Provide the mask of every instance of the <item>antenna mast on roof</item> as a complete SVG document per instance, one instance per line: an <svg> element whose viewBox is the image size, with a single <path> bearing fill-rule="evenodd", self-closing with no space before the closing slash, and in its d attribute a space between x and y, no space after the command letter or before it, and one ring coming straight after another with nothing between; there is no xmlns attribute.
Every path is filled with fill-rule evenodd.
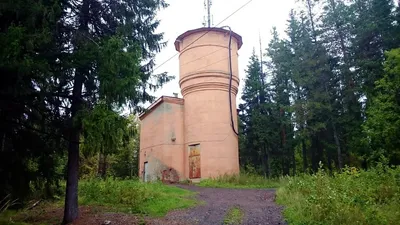
<svg viewBox="0 0 400 225"><path fill-rule="evenodd" d="M204 17L203 27L204 26L211 27L211 22L212 24L211 19L212 17L211 12L212 0L205 0L204 2L204 6L206 10L207 18Z"/></svg>

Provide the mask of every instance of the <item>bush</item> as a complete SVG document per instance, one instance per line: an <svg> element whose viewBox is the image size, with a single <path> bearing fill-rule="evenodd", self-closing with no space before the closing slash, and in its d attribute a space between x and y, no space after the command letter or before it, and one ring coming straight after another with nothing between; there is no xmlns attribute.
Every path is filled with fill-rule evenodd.
<svg viewBox="0 0 400 225"><path fill-rule="evenodd" d="M195 205L195 200L191 197L195 194L186 190L171 186L168 186L161 183L144 183L137 180L121 180L110 178L106 179L106 180L94 179L79 182L79 191L80 203L84 205L94 205L111 207L118 211L122 211L132 213L139 213L154 216L163 216L169 211L175 209L186 208Z"/></svg>
<svg viewBox="0 0 400 225"><path fill-rule="evenodd" d="M368 171L364 171L353 168L345 168L342 173L334 173L332 177L322 170L314 175L303 175L296 177L289 178L287 185L279 189L277 193L277 202L287 207L283 213L290 224L387 224L397 224L400 219L400 167L392 168L380 166L376 168Z"/></svg>

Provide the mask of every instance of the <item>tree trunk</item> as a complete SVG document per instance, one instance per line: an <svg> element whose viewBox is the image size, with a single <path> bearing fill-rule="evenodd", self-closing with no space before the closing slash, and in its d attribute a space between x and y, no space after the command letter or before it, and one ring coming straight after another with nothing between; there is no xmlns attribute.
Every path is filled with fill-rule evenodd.
<svg viewBox="0 0 400 225"><path fill-rule="evenodd" d="M293 174L291 175L295 176L296 174L296 161L295 154L295 150L294 147L292 151L292 155L293 169L292 167L293 171Z"/></svg>
<svg viewBox="0 0 400 225"><path fill-rule="evenodd" d="M267 178L268 176L267 172L268 168L267 170L267 165L266 160L267 162L267 157L265 151L262 151L261 154L261 159L262 169L264 173L264 177Z"/></svg>
<svg viewBox="0 0 400 225"><path fill-rule="evenodd" d="M102 154L103 153L99 152L98 157L98 167L97 176L101 176L101 172L102 166L101 167L102 159Z"/></svg>
<svg viewBox="0 0 400 225"><path fill-rule="evenodd" d="M337 149L338 165L339 169L342 169L343 167L342 158L342 154L340 144L337 133L336 128L336 127L332 121L333 130L334 134L335 145L336 143Z"/></svg>
<svg viewBox="0 0 400 225"><path fill-rule="evenodd" d="M302 148L303 164L303 172L306 173L307 171L308 166L307 159L307 153L306 146L304 138L302 138Z"/></svg>
<svg viewBox="0 0 400 225"><path fill-rule="evenodd" d="M331 166L332 160L331 151L327 151L327 158L328 164L328 168L330 172L331 175L332 173L332 164Z"/></svg>
<svg viewBox="0 0 400 225"><path fill-rule="evenodd" d="M67 177L65 201L64 213L63 224L67 224L72 222L78 218L78 187L79 165L79 146L80 128L73 125L72 122L74 119L77 111L81 104L77 101L72 104L73 111L73 115L71 119L71 123L73 127L71 130L70 141L68 151ZM78 82L76 82L74 86L74 93L77 86ZM80 89L81 93L82 84L81 82Z"/></svg>
<svg viewBox="0 0 400 225"><path fill-rule="evenodd" d="M267 175L269 179L271 176L271 165L270 154L268 153L266 153L267 158L266 156L267 161L266 159L267 169Z"/></svg>
<svg viewBox="0 0 400 225"><path fill-rule="evenodd" d="M102 178L106 178L107 172L107 155L105 154L103 154L103 158L102 167L103 165L102 172Z"/></svg>
<svg viewBox="0 0 400 225"><path fill-rule="evenodd" d="M81 120L77 118L77 114L82 107L82 91L85 73L83 68L77 68L75 72L71 106L70 136L68 151L67 178L64 213L63 224L71 223L78 218L79 211L78 204L78 189L79 167L79 146L81 127ZM79 32L87 34L88 30L90 0L83 0L81 10L80 8L79 23ZM76 51L79 51L79 40L75 43Z"/></svg>
<svg viewBox="0 0 400 225"><path fill-rule="evenodd" d="M311 154L311 158L312 168L313 172L316 172L318 167L317 164L316 152L318 147L317 148L317 143L316 143L317 141L315 135L313 138L312 136L312 141Z"/></svg>

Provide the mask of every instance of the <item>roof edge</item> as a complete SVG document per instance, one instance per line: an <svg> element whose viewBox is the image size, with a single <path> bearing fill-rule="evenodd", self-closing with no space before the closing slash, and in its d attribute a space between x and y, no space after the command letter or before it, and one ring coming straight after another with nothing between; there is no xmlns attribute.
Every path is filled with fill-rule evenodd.
<svg viewBox="0 0 400 225"><path fill-rule="evenodd" d="M160 105L164 102L165 102L182 105L184 104L184 100L185 99L176 97L168 96L162 96L159 98L150 105L144 112L139 115L139 119L142 120L146 117Z"/></svg>

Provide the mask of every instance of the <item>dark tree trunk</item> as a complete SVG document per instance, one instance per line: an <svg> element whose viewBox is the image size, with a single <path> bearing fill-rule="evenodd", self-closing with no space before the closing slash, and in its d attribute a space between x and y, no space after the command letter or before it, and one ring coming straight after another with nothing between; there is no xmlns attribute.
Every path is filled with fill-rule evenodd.
<svg viewBox="0 0 400 225"><path fill-rule="evenodd" d="M102 178L106 178L107 172L107 155L105 154L103 154L103 158L102 167L103 165L102 171L102 175L101 173Z"/></svg>
<svg viewBox="0 0 400 225"><path fill-rule="evenodd" d="M302 147L303 163L303 172L306 173L307 171L308 164L307 161L307 153L306 146L304 138L302 138Z"/></svg>
<svg viewBox="0 0 400 225"><path fill-rule="evenodd" d="M327 158L328 164L328 168L330 172L331 175L332 173L332 163L331 165L332 161L332 156L330 155L332 155L331 151L327 151Z"/></svg>
<svg viewBox="0 0 400 225"><path fill-rule="evenodd" d="M323 143L322 144L321 139L323 140L321 133L320 131L319 134L317 137L317 165L319 169L319 164L321 163L325 165L324 163L325 163L323 159L324 157L324 151L323 153L324 148Z"/></svg>
<svg viewBox="0 0 400 225"><path fill-rule="evenodd" d="M271 165L270 154L268 153L266 153L266 157L267 161L266 159L267 169L267 175L269 179L271 176Z"/></svg>
<svg viewBox="0 0 400 225"><path fill-rule="evenodd" d="M78 218L78 189L79 155L79 131L75 131L71 135L71 139L70 141L68 154L67 175L67 184L66 189L65 202L64 215L63 224L71 223L73 221Z"/></svg>
<svg viewBox="0 0 400 225"><path fill-rule="evenodd" d="M293 168L293 174L291 175L295 176L296 174L296 161L295 154L295 150L293 147L292 154L292 161L293 165L292 170Z"/></svg>
<svg viewBox="0 0 400 225"><path fill-rule="evenodd" d="M268 170L267 167L267 157L264 150L263 152L262 150L261 155L261 160L262 168L264 173L264 177L266 178L268 177L267 170Z"/></svg>
<svg viewBox="0 0 400 225"><path fill-rule="evenodd" d="M68 151L67 178L67 182L65 199L65 203L63 225L71 222L78 218L78 189L79 167L79 146L81 126L81 121L76 119L77 113L81 109L82 105L82 101L81 96L82 94L83 76L81 72L77 71L75 75L73 91L73 100L71 106L70 137Z"/></svg>
<svg viewBox="0 0 400 225"><path fill-rule="evenodd" d="M82 91L85 74L85 69L81 68L77 68L75 73L73 90L72 95L70 130L70 141L68 149L67 179L64 213L63 224L70 223L77 219L79 214L78 201L78 189L79 167L79 145L81 129L81 120L77 118L77 114L82 107ZM88 32L90 0L84 0L80 9L79 22L79 32L86 35ZM78 37L76 44L75 42L76 51L79 51L80 41Z"/></svg>
<svg viewBox="0 0 400 225"><path fill-rule="evenodd" d="M340 170L341 169L343 168L342 157L342 153L340 145L340 142L337 134L336 127L333 123L332 121L334 136L335 143L337 147L338 166Z"/></svg>
<svg viewBox="0 0 400 225"><path fill-rule="evenodd" d="M312 141L311 154L312 168L313 172L316 172L317 170L317 158L316 154L317 154L316 152L318 147L317 144L317 139L316 141L317 137L315 135L313 138L312 136Z"/></svg>

